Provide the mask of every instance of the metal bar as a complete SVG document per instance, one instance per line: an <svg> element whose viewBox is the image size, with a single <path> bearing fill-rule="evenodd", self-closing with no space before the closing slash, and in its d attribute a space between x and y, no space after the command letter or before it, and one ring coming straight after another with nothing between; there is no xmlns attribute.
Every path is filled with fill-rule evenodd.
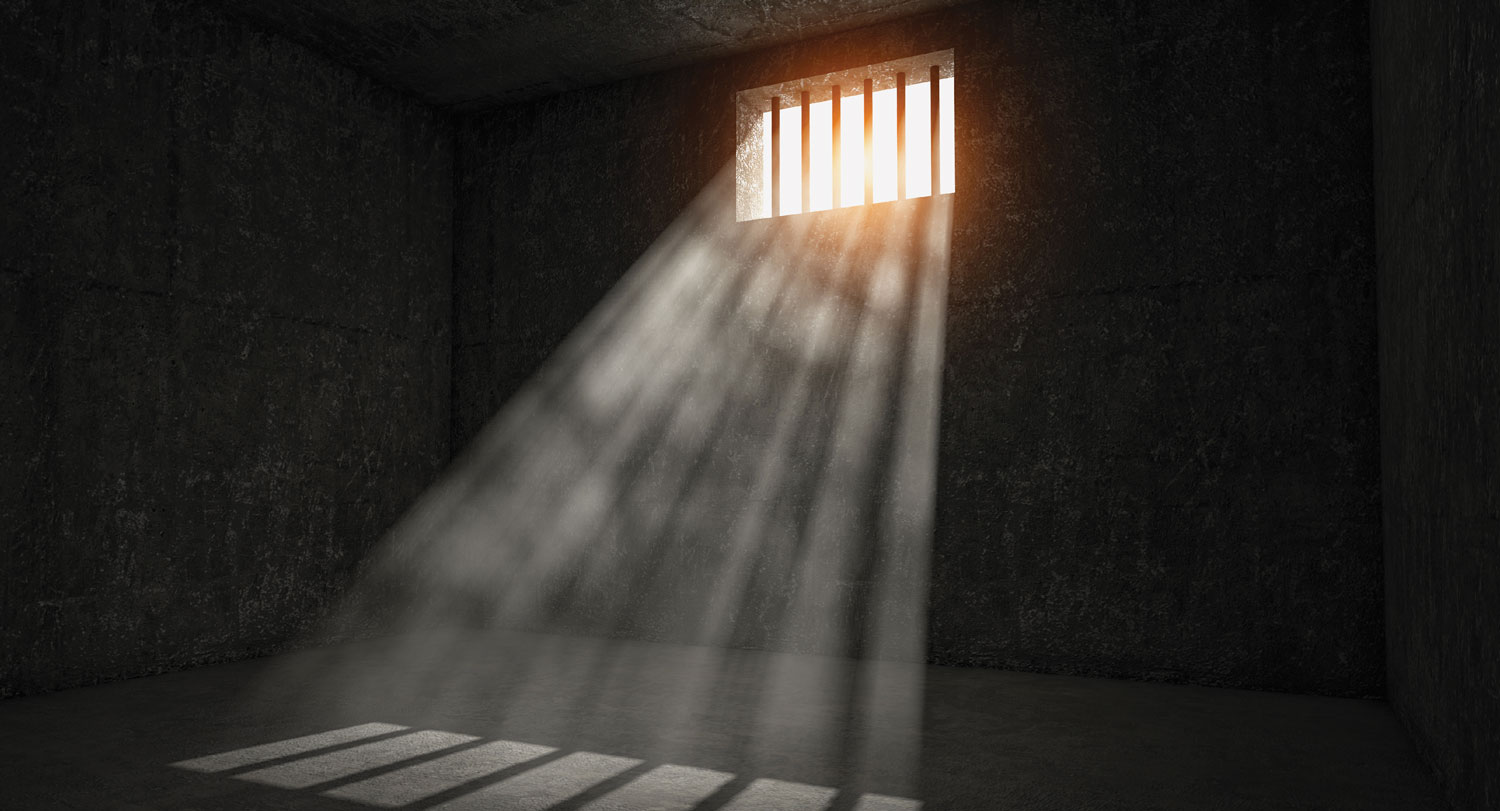
<svg viewBox="0 0 1500 811"><path fill-rule="evenodd" d="M934 64L930 69L929 91L930 95L931 190L931 194L934 198L940 194L940 173L941 169L940 154L940 67Z"/></svg>
<svg viewBox="0 0 1500 811"><path fill-rule="evenodd" d="M840 85L833 85L832 90L832 127L832 144L831 159L832 195L831 208L836 209L841 206L841 102L842 98Z"/></svg>
<svg viewBox="0 0 1500 811"><path fill-rule="evenodd" d="M870 204L873 200L874 157L873 152L873 80L868 78L864 80L863 112L864 116L864 189L863 204Z"/></svg>
<svg viewBox="0 0 1500 811"><path fill-rule="evenodd" d="M801 98L801 209L803 213L810 211L810 178L811 174L810 147L810 91L802 91Z"/></svg>
<svg viewBox="0 0 1500 811"><path fill-rule="evenodd" d="M781 212L780 197L781 152L780 143L780 127L781 119L780 96L773 96L771 100L772 121L771 126L771 217L779 216Z"/></svg>
<svg viewBox="0 0 1500 811"><path fill-rule="evenodd" d="M898 71L896 79L897 101L897 130L896 134L897 146L897 199L906 199L906 178L906 74Z"/></svg>

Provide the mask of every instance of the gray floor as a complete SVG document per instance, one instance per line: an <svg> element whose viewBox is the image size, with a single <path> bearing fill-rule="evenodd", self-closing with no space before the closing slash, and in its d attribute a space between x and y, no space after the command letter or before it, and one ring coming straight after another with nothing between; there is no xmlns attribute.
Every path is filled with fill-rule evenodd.
<svg viewBox="0 0 1500 811"><path fill-rule="evenodd" d="M927 809L1440 809L1437 790L1385 703L955 668L861 664L839 659L552 636L466 632L370 642L0 702L0 807L7 809L368 809L697 809L854 809L868 811Z"/></svg>

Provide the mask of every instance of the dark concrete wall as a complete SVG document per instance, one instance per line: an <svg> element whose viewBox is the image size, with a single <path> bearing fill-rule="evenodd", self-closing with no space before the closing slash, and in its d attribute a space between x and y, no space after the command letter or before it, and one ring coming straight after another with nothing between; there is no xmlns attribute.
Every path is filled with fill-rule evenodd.
<svg viewBox="0 0 1500 811"><path fill-rule="evenodd" d="M1400 2L1381 0L1372 7L1372 34L1378 239L1383 498L1386 563L1389 696L1459 809L1500 809L1500 537L1500 7L1491 2Z"/></svg>
<svg viewBox="0 0 1500 811"><path fill-rule="evenodd" d="M1377 402L1367 7L1360 2L1287 3L984 3L508 108L460 121L458 139L459 200L455 219L454 446L467 443L734 153L734 91L952 46L958 51L958 172L931 594L930 651L941 662L1352 695L1383 692Z"/></svg>
<svg viewBox="0 0 1500 811"><path fill-rule="evenodd" d="M356 562L448 457L452 130L433 112L299 47L252 32L193 3L19 0L0 6L0 377L8 390L0 404L0 696L52 689L265 652L285 644L337 594Z"/></svg>

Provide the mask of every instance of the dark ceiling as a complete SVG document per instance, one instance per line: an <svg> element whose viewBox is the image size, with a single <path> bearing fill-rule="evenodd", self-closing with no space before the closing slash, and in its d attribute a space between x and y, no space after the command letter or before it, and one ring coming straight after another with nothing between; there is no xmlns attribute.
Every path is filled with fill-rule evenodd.
<svg viewBox="0 0 1500 811"><path fill-rule="evenodd" d="M601 83L814 35L850 29L958 2L952 0L614 0L218 0L231 11L436 105L468 109L487 107Z"/></svg>

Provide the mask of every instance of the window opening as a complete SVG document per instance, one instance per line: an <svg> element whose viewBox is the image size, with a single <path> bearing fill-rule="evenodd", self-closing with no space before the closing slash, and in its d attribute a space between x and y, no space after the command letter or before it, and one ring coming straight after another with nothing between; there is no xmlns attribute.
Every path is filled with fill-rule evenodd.
<svg viewBox="0 0 1500 811"><path fill-rule="evenodd" d="M954 82L952 49L745 91L738 93L737 220L749 220L933 195L934 177L940 195L954 192Z"/></svg>

